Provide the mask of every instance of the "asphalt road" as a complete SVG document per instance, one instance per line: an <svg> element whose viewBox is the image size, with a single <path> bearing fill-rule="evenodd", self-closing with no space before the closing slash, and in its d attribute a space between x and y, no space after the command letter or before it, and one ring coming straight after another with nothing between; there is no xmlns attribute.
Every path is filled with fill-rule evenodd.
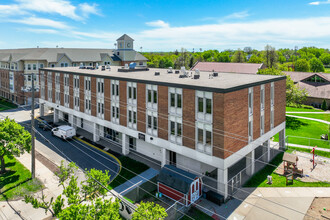
<svg viewBox="0 0 330 220"><path fill-rule="evenodd" d="M93 168L104 171L109 170L111 181L115 178L120 169L118 162L112 157L100 151L77 140L73 139L74 140L65 141L57 137L52 136L50 131L44 131L37 126L37 120L35 128L41 133L41 135L36 132L36 139L50 149L64 158L68 158L72 161L76 163L80 168L85 169L89 169ZM18 109L1 112L3 116L7 116L10 118L14 119L20 123L24 126L30 131L30 114L29 109L23 108L25 109L20 108Z"/></svg>

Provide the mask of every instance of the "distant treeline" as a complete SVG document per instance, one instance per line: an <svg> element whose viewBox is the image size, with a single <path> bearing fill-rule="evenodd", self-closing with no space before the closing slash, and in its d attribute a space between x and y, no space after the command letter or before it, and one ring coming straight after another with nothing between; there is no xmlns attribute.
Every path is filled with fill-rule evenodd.
<svg viewBox="0 0 330 220"><path fill-rule="evenodd" d="M264 63L269 68L275 68L283 71L287 71L318 72L324 72L326 67L330 65L330 53L329 49L318 48L314 47L304 47L300 49L276 49L268 44L261 52L250 47L245 47L242 51L241 49L235 50L227 50L219 52L218 50L209 50L203 51L200 49L197 51L190 52L183 48L179 51L177 50L173 52L147 52L141 53L150 61L146 64L150 67L163 68L171 67L176 68L183 66L190 69L197 61L208 62L224 62L247 63Z"/></svg>

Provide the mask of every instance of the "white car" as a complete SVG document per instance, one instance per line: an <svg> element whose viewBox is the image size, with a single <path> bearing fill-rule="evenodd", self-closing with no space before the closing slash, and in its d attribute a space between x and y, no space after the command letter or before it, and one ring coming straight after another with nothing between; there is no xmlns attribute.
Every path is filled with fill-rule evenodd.
<svg viewBox="0 0 330 220"><path fill-rule="evenodd" d="M76 135L76 131L75 128L72 127L67 125L63 125L52 129L52 135L55 136L62 138L64 140L71 139Z"/></svg>

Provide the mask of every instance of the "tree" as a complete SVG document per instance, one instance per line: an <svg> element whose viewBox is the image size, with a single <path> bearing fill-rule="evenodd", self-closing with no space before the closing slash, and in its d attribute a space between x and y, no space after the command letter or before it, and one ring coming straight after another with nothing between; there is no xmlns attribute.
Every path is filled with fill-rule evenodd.
<svg viewBox="0 0 330 220"><path fill-rule="evenodd" d="M248 62L249 63L262 63L263 61L264 60L260 57L254 54L250 57L250 58Z"/></svg>
<svg viewBox="0 0 330 220"><path fill-rule="evenodd" d="M326 100L324 99L322 103L321 108L322 110L326 111L328 107L327 106Z"/></svg>
<svg viewBox="0 0 330 220"><path fill-rule="evenodd" d="M330 63L330 54L328 53L324 53L320 56L319 60L320 59L324 65L329 65Z"/></svg>
<svg viewBox="0 0 330 220"><path fill-rule="evenodd" d="M252 53L253 49L250 47L245 47L243 50L245 53L250 54Z"/></svg>
<svg viewBox="0 0 330 220"><path fill-rule="evenodd" d="M265 63L268 68L271 68L276 67L277 57L278 56L274 47L269 46L271 45L266 45L264 51L264 55Z"/></svg>
<svg viewBox="0 0 330 220"><path fill-rule="evenodd" d="M7 117L6 118L0 121L0 153L1 169L1 173L5 173L5 164L4 157L7 156L8 158L12 158L14 156L19 156L25 152L25 151L30 152L31 148L31 136L29 132L25 130L22 126L18 124L13 120L12 120Z"/></svg>
<svg viewBox="0 0 330 220"><path fill-rule="evenodd" d="M164 208L157 204L155 204L152 202L145 202L147 203L141 202L139 207L137 209L133 214L132 216L132 220L162 220L166 218L167 216L167 214Z"/></svg>
<svg viewBox="0 0 330 220"><path fill-rule="evenodd" d="M307 72L311 69L310 68L308 61L305 59L299 59L295 64L295 71L303 72Z"/></svg>
<svg viewBox="0 0 330 220"><path fill-rule="evenodd" d="M238 63L243 63L245 60L244 52L239 49L234 53L234 54L232 58L231 62Z"/></svg>
<svg viewBox="0 0 330 220"><path fill-rule="evenodd" d="M312 72L323 72L325 71L324 67L322 63L319 59L315 58L314 58L309 61L310 65L310 68Z"/></svg>
<svg viewBox="0 0 330 220"><path fill-rule="evenodd" d="M286 104L289 105L296 105L300 106L306 98L307 96L307 92L304 90L306 89L300 89L298 85L294 84L293 80L289 77L291 76L285 76L287 77L286 82ZM265 69L259 69L258 74L265 75L285 75L283 72L274 68L267 68Z"/></svg>
<svg viewBox="0 0 330 220"><path fill-rule="evenodd" d="M80 186L79 188L77 178L75 175L77 168L73 162L66 166L62 162L60 167L60 172L56 173L59 178L59 185L63 185L63 193L54 200L53 196L47 203L46 198L43 194L41 199L37 199L32 196L28 195L25 196L24 201L32 204L34 208L43 208L47 214L48 211L52 213L53 217L57 217L61 219L121 219L119 213L119 201L105 200L98 197L99 195L103 196L106 195L107 191L103 186L107 186L110 180L110 177L107 171L104 172L99 170L92 169L89 171L85 172L85 181L80 182Z"/></svg>

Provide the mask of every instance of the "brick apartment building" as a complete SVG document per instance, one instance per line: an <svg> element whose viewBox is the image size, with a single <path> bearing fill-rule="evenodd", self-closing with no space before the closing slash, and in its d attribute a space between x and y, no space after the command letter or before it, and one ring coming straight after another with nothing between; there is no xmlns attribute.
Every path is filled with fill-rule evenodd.
<svg viewBox="0 0 330 220"><path fill-rule="evenodd" d="M140 66L146 66L147 59L142 55L133 49L133 39L125 34L117 39L117 49L95 49L73 48L38 48L16 49L8 49L0 50L0 97L8 99L17 104L27 104L31 102L31 89L32 73L39 73L39 68L50 67L57 67L80 66L81 64L85 66L108 65L124 65L134 61ZM39 89L39 81L37 74L35 87L38 92Z"/></svg>
<svg viewBox="0 0 330 220"><path fill-rule="evenodd" d="M257 75L230 73L222 73L198 72L183 70L149 69L141 67L129 68L113 66L110 70L102 68L93 70L76 67L52 68L44 68L40 70L40 93L41 115L48 108L54 109L54 121L66 120L74 126L84 129L92 134L95 142L101 139L110 139L121 144L123 154L127 155L133 150L145 156L160 162L161 166L168 164L173 164L182 169L200 173L215 173L218 191L223 195L228 196L227 182L229 177L233 175L235 165L245 157L246 165L250 167L246 172L251 176L254 172L254 160L257 156L257 148L266 153L265 161L269 161L270 140L275 134L280 133L280 146L284 147L285 125L285 101L286 76Z"/></svg>

